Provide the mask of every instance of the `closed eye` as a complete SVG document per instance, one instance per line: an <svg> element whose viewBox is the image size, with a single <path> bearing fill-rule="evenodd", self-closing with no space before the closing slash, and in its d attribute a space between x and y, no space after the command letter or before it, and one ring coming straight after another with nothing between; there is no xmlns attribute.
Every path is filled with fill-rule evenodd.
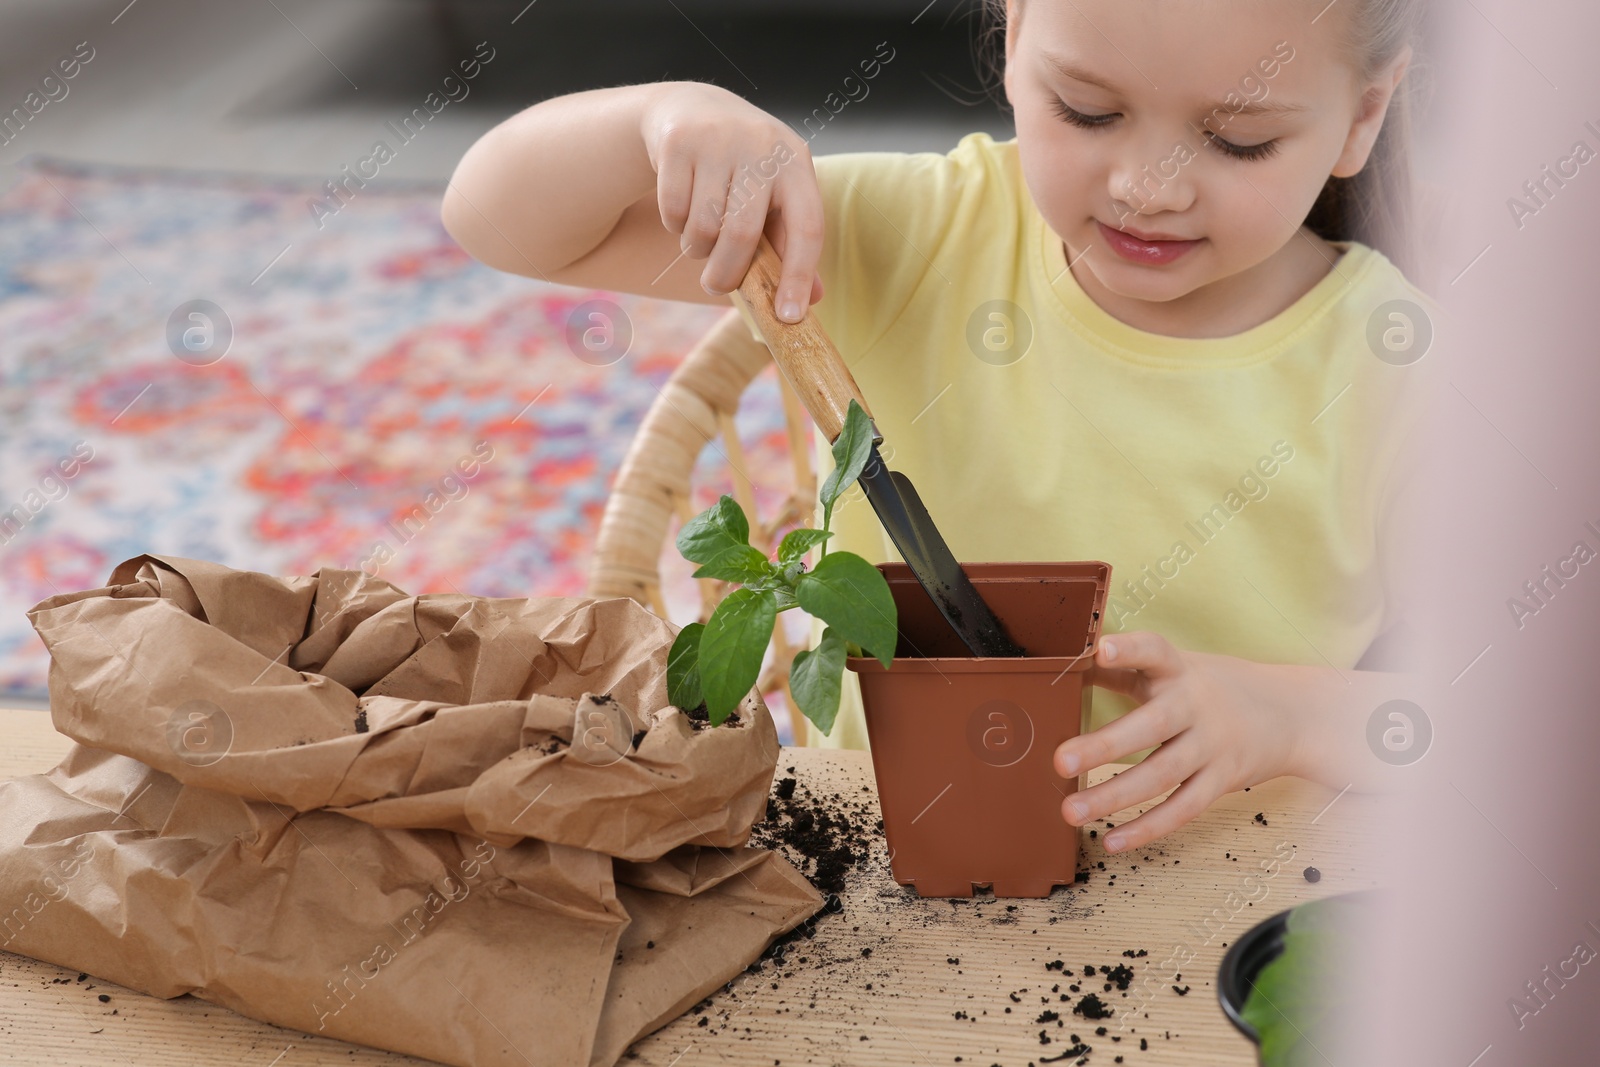
<svg viewBox="0 0 1600 1067"><path fill-rule="evenodd" d="M1234 144L1208 131L1205 136L1212 146L1231 158L1244 161L1255 161L1269 158L1277 152L1279 147L1277 139L1269 140L1256 145L1244 146Z"/></svg>
<svg viewBox="0 0 1600 1067"><path fill-rule="evenodd" d="M1118 112L1109 113L1102 115L1092 115L1081 112L1073 108L1058 97L1054 101L1055 109L1060 118L1072 125L1088 130L1103 129L1120 116Z"/></svg>

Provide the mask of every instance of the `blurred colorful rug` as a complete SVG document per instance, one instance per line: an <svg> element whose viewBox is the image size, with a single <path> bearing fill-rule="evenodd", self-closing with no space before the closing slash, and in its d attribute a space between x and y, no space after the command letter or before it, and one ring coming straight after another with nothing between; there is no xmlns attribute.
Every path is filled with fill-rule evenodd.
<svg viewBox="0 0 1600 1067"><path fill-rule="evenodd" d="M47 595L102 585L115 562L143 552L195 557L278 574L308 574L325 565L369 569L411 593L451 591L490 596L580 595L610 481L657 389L723 309L579 290L497 272L468 258L437 219L442 186L362 189L334 215L310 210L329 195L316 182L124 169L30 159L0 199L0 695L43 695L48 660L23 611ZM781 401L769 371L748 392L738 419L756 484L788 484ZM719 452L706 449L696 475L697 505L708 504L731 483ZM665 594L675 622L690 621L699 603L686 568L676 568Z"/></svg>

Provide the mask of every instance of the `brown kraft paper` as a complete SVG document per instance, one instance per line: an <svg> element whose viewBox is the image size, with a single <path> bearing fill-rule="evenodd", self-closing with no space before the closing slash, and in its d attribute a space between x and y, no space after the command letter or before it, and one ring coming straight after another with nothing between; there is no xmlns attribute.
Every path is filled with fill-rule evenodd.
<svg viewBox="0 0 1600 1067"><path fill-rule="evenodd" d="M771 941L820 909L821 896L781 855L744 845L763 813L780 746L767 709L753 693L725 725L712 729L667 703L665 669L674 628L629 599L412 596L362 572L324 569L309 577L281 578L191 560L145 555L119 565L104 588L50 597L29 613L49 652L53 724L79 744L50 773L0 782L0 947L166 998L190 994L281 1026L461 1065L611 1065L635 1038L658 1028L743 970Z"/></svg>

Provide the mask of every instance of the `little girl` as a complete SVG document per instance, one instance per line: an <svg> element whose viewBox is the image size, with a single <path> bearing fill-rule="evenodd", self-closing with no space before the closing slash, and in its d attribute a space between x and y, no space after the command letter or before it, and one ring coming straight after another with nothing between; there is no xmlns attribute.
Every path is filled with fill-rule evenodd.
<svg viewBox="0 0 1600 1067"><path fill-rule="evenodd" d="M807 135L710 84L659 83L579 93L537 104L490 131L461 160L443 204L444 223L466 250L493 267L568 284L718 304L741 282L764 231L784 259L777 311L795 322L809 302L849 364L887 442L962 561L1105 559L1115 580L1093 666L1093 730L1059 747L1054 763L1064 777L1155 749L1117 777L1066 799L1062 816L1077 826L1175 789L1169 798L1104 837L1110 852L1136 847L1187 822L1222 794L1287 772L1341 787L1369 783L1386 766L1367 749L1366 717L1388 695L1389 677L1353 668L1398 621L1376 550L1395 499L1397 443L1409 427L1406 367L1372 338L1416 338L1427 300L1402 277L1409 185L1398 99L1417 16L1409 0L1011 0L1005 5L1004 90L1017 118L1014 141L972 133L947 154L862 153L811 158ZM871 508L859 503L836 510L834 547L879 561L896 557ZM865 745L858 693L849 674L833 743ZM863 65L893 52L866 42Z"/></svg>

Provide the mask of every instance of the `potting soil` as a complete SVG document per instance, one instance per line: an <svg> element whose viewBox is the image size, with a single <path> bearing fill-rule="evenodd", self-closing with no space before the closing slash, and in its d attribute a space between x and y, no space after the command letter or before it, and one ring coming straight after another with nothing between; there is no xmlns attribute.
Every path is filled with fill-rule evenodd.
<svg viewBox="0 0 1600 1067"><path fill-rule="evenodd" d="M745 1001L761 989L778 995L778 1013L809 1011L853 988L869 999L905 984L900 966L882 962L892 934L872 932L874 927L891 925L887 914L909 908L922 913L921 926L941 926L937 905L1003 926L1017 925L1021 911L1041 902L1009 903L982 892L971 898L928 900L890 880L878 809L867 786L818 792L808 785L797 766L780 767L767 803L767 819L755 826L750 843L777 850L827 895L823 909L771 945L743 974L692 1008L700 1036L750 1040L749 1030L739 1024ZM1113 960L1041 958L1039 982L1024 987L995 989L987 1005L982 998L952 1012L954 1020L973 1025L973 1048L955 1059L963 1064L1041 1067L1046 1064L1135 1066L1152 1039L1165 1045L1176 1037L1170 1030L1141 1034L1138 1023L1117 1030L1114 1021L1138 992L1151 957L1148 948L1126 948ZM1061 908L1044 923L1088 918L1088 892L1104 892L1116 887L1116 871L1093 891L1062 887L1053 898ZM996 1027L1005 1027L1007 1042L1023 1037L1038 1051L1026 1059L995 1057ZM820 1048L781 1059L784 1064L835 1062L835 1056ZM1106 868L1103 861L1079 872L1080 884ZM1174 996L1166 986L1143 982L1155 996ZM951 954L943 964L959 974L963 960ZM1153 848L1144 863L1166 862L1165 853ZM874 1035L869 1027L854 1038L869 1047ZM871 1062L870 1054L850 1059Z"/></svg>

